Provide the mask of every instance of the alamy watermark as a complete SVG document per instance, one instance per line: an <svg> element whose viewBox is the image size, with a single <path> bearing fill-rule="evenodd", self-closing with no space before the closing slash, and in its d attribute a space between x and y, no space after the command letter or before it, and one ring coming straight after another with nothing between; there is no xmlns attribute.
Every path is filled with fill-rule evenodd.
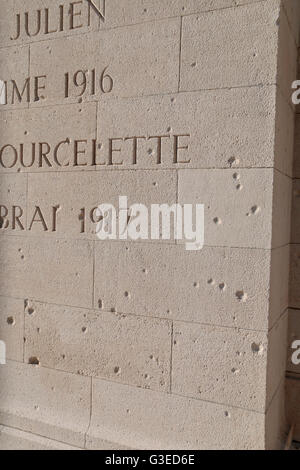
<svg viewBox="0 0 300 470"><path fill-rule="evenodd" d="M204 243L204 204L175 204L171 205L165 204L151 204L150 208L142 204L133 204L128 207L128 200L127 196L119 196L119 207L115 208L112 204L100 204L96 210L96 216L98 221L96 229L97 237L101 240L160 240L182 240L185 244L186 250L202 250Z"/></svg>

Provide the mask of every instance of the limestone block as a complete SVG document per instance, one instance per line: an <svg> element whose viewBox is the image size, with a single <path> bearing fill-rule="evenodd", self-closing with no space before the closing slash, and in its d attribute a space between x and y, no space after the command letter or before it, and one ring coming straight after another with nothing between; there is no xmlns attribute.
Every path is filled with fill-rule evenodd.
<svg viewBox="0 0 300 470"><path fill-rule="evenodd" d="M149 21L164 18L189 15L192 13L197 13L233 7L256 2L260 0L166 0L162 1L158 0L144 0L142 3L138 0L108 0L106 7L106 21L101 23L101 28L108 28Z"/></svg>
<svg viewBox="0 0 300 470"><path fill-rule="evenodd" d="M271 242L273 213L272 214L273 194L273 186L280 196L283 192L286 199L281 198L278 210L280 216L282 212L288 214L287 208L290 198L290 181L278 174L274 175L271 169L258 170L226 170L179 170L179 204L205 204L205 244L213 246L222 246L266 248L281 246L289 242L289 230L280 226L280 217L278 217L276 228L281 228L273 233L273 243ZM284 192L280 190L283 185ZM280 189L276 189L280 183Z"/></svg>
<svg viewBox="0 0 300 470"><path fill-rule="evenodd" d="M291 245L290 273L290 307L295 308L300 308L300 244Z"/></svg>
<svg viewBox="0 0 300 470"><path fill-rule="evenodd" d="M84 447L84 436L89 424L90 408L90 391L91 378L56 371L36 366L10 362L9 364L0 368L1 387L0 392L0 419L2 424L11 427L15 427L21 430L37 434L44 437L80 447Z"/></svg>
<svg viewBox="0 0 300 470"><path fill-rule="evenodd" d="M134 99L103 97L98 106L98 139L102 146L98 153L99 171L108 166L109 138L124 138L139 135L136 163L134 163L132 140L116 142L115 146L121 149L120 153L114 155L114 161L124 163L111 167L115 169L138 168L210 168L269 167L276 166L290 175L292 172L291 151L293 144L293 111L272 85L266 87L217 90L161 96L138 97ZM188 150L180 149L176 159L179 162L174 165L174 139L179 134L178 147L188 146ZM278 115L276 133L274 126L274 117ZM274 108L277 101L280 105L280 113ZM159 136L160 140L152 137Z"/></svg>
<svg viewBox="0 0 300 470"><path fill-rule="evenodd" d="M29 67L29 47L25 46L26 47L12 47L8 49L4 49L0 48L0 80L3 82L14 80L7 89L6 94L3 88L3 83L1 83L1 100L0 109L8 109L15 108L19 109L28 107L27 94L27 90L25 87L25 92L22 99L23 88L28 77Z"/></svg>
<svg viewBox="0 0 300 470"><path fill-rule="evenodd" d="M292 209L292 219L291 238L291 242L294 243L300 243L300 179L297 179L293 181L293 188Z"/></svg>
<svg viewBox="0 0 300 470"><path fill-rule="evenodd" d="M36 435L16 429L5 426L0 426L0 450L8 450L10 451L15 450L25 450L30 451L37 450L41 451L56 450L73 450L80 450L78 448L52 440Z"/></svg>
<svg viewBox="0 0 300 470"><path fill-rule="evenodd" d="M63 36L71 36L98 29L100 22L99 16L93 13L86 0L68 1L63 3L59 0L23 0L11 0L8 2L1 2L0 11L0 32L1 47L8 46L17 45L50 39ZM93 0L94 4L98 6L100 12L103 12L103 0Z"/></svg>
<svg viewBox="0 0 300 470"><path fill-rule="evenodd" d="M108 0L106 8L106 21L100 26L103 28L108 28L133 24L177 16L186 15L193 13L212 10L229 7L234 4L233 0L164 0L163 2L159 0L148 0L141 2L138 0ZM246 0L239 0L240 3Z"/></svg>
<svg viewBox="0 0 300 470"><path fill-rule="evenodd" d="M287 350L287 371L300 374L300 364L295 364L292 360L292 356L300 349L299 345L297 349L293 349L292 346L295 341L300 341L300 310L289 310L289 332ZM299 355L297 353L297 358Z"/></svg>
<svg viewBox="0 0 300 470"><path fill-rule="evenodd" d="M32 298L49 302L86 307L92 306L92 281L93 265L92 246L87 242L78 240L75 245L72 240L48 240L44 238L7 237L2 236L1 241L1 251L0 295L26 299Z"/></svg>
<svg viewBox="0 0 300 470"><path fill-rule="evenodd" d="M180 26L180 20L175 18L171 20L153 23L149 22L144 25L136 25L120 29L116 29L34 44L31 47L30 64L32 76L38 74L47 76L47 98L32 105L82 101L100 99L105 92L112 96L136 96L174 92L178 90ZM73 78L78 83L82 82L82 73L75 79L74 74L81 70L87 70L87 90L82 94L84 87L72 85ZM66 73L69 73L69 86L66 93ZM95 91L92 84L95 76ZM67 55L69 64L64 61Z"/></svg>
<svg viewBox="0 0 300 470"><path fill-rule="evenodd" d="M106 449L106 439L116 443L115 446L122 446L139 449L264 449L264 414L249 411L240 409L148 390L136 389L124 385L114 384L96 379L93 382L93 409L91 423L87 438L87 448L98 449Z"/></svg>
<svg viewBox="0 0 300 470"><path fill-rule="evenodd" d="M150 222L151 204L166 204L171 205L176 203L177 195L177 176L175 171L147 171L118 171L94 172L71 174L42 174L29 175L28 190L28 199L33 207L37 204L45 214L51 214L51 207L60 206L57 215L57 226L55 232L49 230L45 234L45 227L41 224L33 224L31 232L35 234L42 234L56 237L93 238L99 241L95 233L100 230L98 226L99 218L97 208L103 204L112 204L116 210L117 221L119 218L119 196L127 196L128 207L136 203L145 205L149 211L149 240L151 221ZM174 230L172 222L172 239L174 239ZM119 232L119 223L117 223L117 235Z"/></svg>
<svg viewBox="0 0 300 470"><path fill-rule="evenodd" d="M104 310L109 311L113 309L118 312L129 313L203 323L260 330L268 330L270 275L270 266L271 252L263 250L218 248L207 247L197 252L186 252L184 246L165 246L138 244L113 243L109 246L105 243L97 243L95 249L95 307L100 302ZM273 324L287 306L287 283L283 283L278 271L272 275L272 289L274 287L274 301L271 312ZM286 266L285 270L288 274L288 250L273 250L277 265ZM109 276L110 283L106 282Z"/></svg>
<svg viewBox="0 0 300 470"><path fill-rule="evenodd" d="M280 7L280 2L273 0L251 4L238 8L232 8L208 12L183 18L181 80L180 87L181 91L256 85L275 83L277 75L277 55Z"/></svg>
<svg viewBox="0 0 300 470"><path fill-rule="evenodd" d="M7 359L23 362L23 352L24 320L24 300L16 299L0 296L0 340L4 341L6 345L6 355Z"/></svg>
<svg viewBox="0 0 300 470"><path fill-rule="evenodd" d="M92 161L92 141L95 137L96 108L94 103L87 104L83 104L75 106L46 107L42 109L30 109L16 113L12 111L0 113L1 139L0 149L1 153L0 168L0 173L17 172L70 171L93 170ZM86 147L86 156L80 153Z"/></svg>
<svg viewBox="0 0 300 470"><path fill-rule="evenodd" d="M169 321L127 315L49 305L32 301L30 305L34 312L27 311L25 318L25 363L32 357L38 357L42 366L90 376L96 376L123 383L156 390L168 391L170 382L171 331L171 325Z"/></svg>
<svg viewBox="0 0 300 470"><path fill-rule="evenodd" d="M286 401L287 417L289 425L290 426L294 424L295 425L295 429L293 437L295 441L300 441L300 403L299 399L300 393L300 382L298 374L294 375L290 374L287 378L286 383Z"/></svg>
<svg viewBox="0 0 300 470"><path fill-rule="evenodd" d="M172 391L176 394L193 397L199 399L235 406L262 412L266 410L284 375L285 369L285 359L281 360L278 364L267 351L269 350L276 353L275 345L278 351L278 339L282 340L284 334L279 337L278 330L281 334L286 326L286 315L283 326L282 322L271 332L269 339L266 333L262 332L177 322L174 325L174 336L172 360ZM266 372L268 363L273 360L272 365L268 385ZM280 360L281 356L277 353L275 358Z"/></svg>

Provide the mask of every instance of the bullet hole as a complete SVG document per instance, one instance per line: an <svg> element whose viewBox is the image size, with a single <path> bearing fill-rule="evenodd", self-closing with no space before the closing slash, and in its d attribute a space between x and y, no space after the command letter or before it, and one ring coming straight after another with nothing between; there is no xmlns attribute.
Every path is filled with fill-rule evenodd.
<svg viewBox="0 0 300 470"><path fill-rule="evenodd" d="M34 410L38 411L39 410L39 406L37 405L35 405L34 408Z"/></svg>
<svg viewBox="0 0 300 470"><path fill-rule="evenodd" d="M221 225L222 223L221 219L217 217L216 216L213 220L213 222L217 225Z"/></svg>
<svg viewBox="0 0 300 470"><path fill-rule="evenodd" d="M113 306L111 309L111 313L116 313L116 310Z"/></svg>
<svg viewBox="0 0 300 470"><path fill-rule="evenodd" d="M103 308L103 303L101 299L99 299L98 302L98 308L101 309Z"/></svg>
<svg viewBox="0 0 300 470"><path fill-rule="evenodd" d="M251 348L253 353L255 354L262 355L264 350L263 346L261 344L253 343L252 342Z"/></svg>
<svg viewBox="0 0 300 470"><path fill-rule="evenodd" d="M87 327L82 327L82 332L85 333L87 331Z"/></svg>
<svg viewBox="0 0 300 470"><path fill-rule="evenodd" d="M256 214L260 211L260 208L259 207L255 205L256 206L252 206L251 211L251 213L255 215Z"/></svg>
<svg viewBox="0 0 300 470"><path fill-rule="evenodd" d="M78 103L82 103L82 101L83 101L81 97L78 99Z"/></svg>
<svg viewBox="0 0 300 470"><path fill-rule="evenodd" d="M144 8L143 13L147 13L147 8Z"/></svg>
<svg viewBox="0 0 300 470"><path fill-rule="evenodd" d="M38 358L33 356L34 357L30 357L28 362L30 365L34 365L38 366L40 363L39 359Z"/></svg>
<svg viewBox="0 0 300 470"><path fill-rule="evenodd" d="M240 179L240 175L238 173L234 173L233 175L233 179L235 180L239 180Z"/></svg>
<svg viewBox="0 0 300 470"><path fill-rule="evenodd" d="M33 315L35 311L32 307L29 307L27 311L27 312L29 315Z"/></svg>
<svg viewBox="0 0 300 470"><path fill-rule="evenodd" d="M145 268L143 268L142 271L144 274L148 274L148 270Z"/></svg>
<svg viewBox="0 0 300 470"><path fill-rule="evenodd" d="M39 335L40 332L40 328L37 328L36 330Z"/></svg>
<svg viewBox="0 0 300 470"><path fill-rule="evenodd" d="M126 412L128 414L130 414L130 409L127 409Z"/></svg>
<svg viewBox="0 0 300 470"><path fill-rule="evenodd" d="M275 25L276 23L276 26L279 26L280 24L280 19L278 16L278 20L277 18Z"/></svg>
<svg viewBox="0 0 300 470"><path fill-rule="evenodd" d="M173 129L169 126L167 129L167 132L171 132L172 130Z"/></svg>
<svg viewBox="0 0 300 470"><path fill-rule="evenodd" d="M214 284L214 280L211 278L210 279L209 278L207 282L209 285L213 285Z"/></svg>
<svg viewBox="0 0 300 470"><path fill-rule="evenodd" d="M194 282L193 286L196 288L199 288L200 286L201 285L197 282Z"/></svg>
<svg viewBox="0 0 300 470"><path fill-rule="evenodd" d="M28 131L24 131L24 135L28 135Z"/></svg>
<svg viewBox="0 0 300 470"><path fill-rule="evenodd" d="M193 62L191 65L192 68L195 68L197 64L196 62Z"/></svg>
<svg viewBox="0 0 300 470"><path fill-rule="evenodd" d="M119 375L121 371L120 367L116 366L114 369L114 373L117 375Z"/></svg>
<svg viewBox="0 0 300 470"><path fill-rule="evenodd" d="M145 374L144 377L146 380L149 380L150 378L149 374Z"/></svg>
<svg viewBox="0 0 300 470"><path fill-rule="evenodd" d="M171 99L171 103L177 102L176 101L176 100L173 96Z"/></svg>
<svg viewBox="0 0 300 470"><path fill-rule="evenodd" d="M173 344L176 345L177 343L176 339L175 341L174 339Z"/></svg>
<svg viewBox="0 0 300 470"><path fill-rule="evenodd" d="M153 182L153 186L156 187L158 186L158 183L157 182Z"/></svg>
<svg viewBox="0 0 300 470"><path fill-rule="evenodd" d="M240 184L239 183L236 187L237 190L242 190L243 188L244 187Z"/></svg>
<svg viewBox="0 0 300 470"><path fill-rule="evenodd" d="M226 287L225 283L220 283L219 285L219 289L222 291L223 291L227 288Z"/></svg>
<svg viewBox="0 0 300 470"><path fill-rule="evenodd" d="M230 417L230 413L227 411L225 411L225 417L231 418Z"/></svg>
<svg viewBox="0 0 300 470"><path fill-rule="evenodd" d="M231 372L236 375L240 372L238 369L234 368L233 369L232 367Z"/></svg>
<svg viewBox="0 0 300 470"><path fill-rule="evenodd" d="M24 260L25 258L25 256L23 255L21 255L21 259Z"/></svg>
<svg viewBox="0 0 300 470"><path fill-rule="evenodd" d="M231 167L235 165L238 165L239 164L239 160L234 157L232 157L228 159L228 163L230 166Z"/></svg>
<svg viewBox="0 0 300 470"><path fill-rule="evenodd" d="M246 301L248 296L247 295L247 294L243 292L245 291L237 291L235 295L236 295L236 297L240 302L244 302Z"/></svg>
<svg viewBox="0 0 300 470"><path fill-rule="evenodd" d="M127 290L126 292L125 290L124 295L126 298L130 298L130 294Z"/></svg>
<svg viewBox="0 0 300 470"><path fill-rule="evenodd" d="M149 156L150 154L150 157L153 153L153 150L149 148L147 152Z"/></svg>
<svg viewBox="0 0 300 470"><path fill-rule="evenodd" d="M8 325L14 325L15 323L15 321L13 317L11 316L7 318L7 321Z"/></svg>

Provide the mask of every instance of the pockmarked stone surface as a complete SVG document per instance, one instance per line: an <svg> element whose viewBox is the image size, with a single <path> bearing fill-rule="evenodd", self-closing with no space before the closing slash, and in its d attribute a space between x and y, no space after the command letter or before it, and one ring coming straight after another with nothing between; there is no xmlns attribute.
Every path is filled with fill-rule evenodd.
<svg viewBox="0 0 300 470"><path fill-rule="evenodd" d="M62 450L85 449L127 450L142 449L282 449L291 420L299 415L297 398L299 369L291 353L299 331L300 292L299 157L299 109L291 99L296 77L300 19L300 0L11 0L0 3L0 449ZM286 416L284 394L286 367L288 371Z"/></svg>

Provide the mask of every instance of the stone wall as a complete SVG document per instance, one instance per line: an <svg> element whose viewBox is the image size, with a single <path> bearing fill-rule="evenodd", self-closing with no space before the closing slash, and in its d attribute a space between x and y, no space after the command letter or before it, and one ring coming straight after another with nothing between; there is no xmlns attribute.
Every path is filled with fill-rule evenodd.
<svg viewBox="0 0 300 470"><path fill-rule="evenodd" d="M0 189L1 219L0 338L7 344L7 364L0 367L0 448L174 449L254 449L279 448L285 439L284 392L287 344L290 219L293 165L294 108L290 101L292 80L296 79L299 7L298 0L123 0L95 1L98 13L84 0L75 2L52 0L0 0L0 78L5 84L4 104L0 110ZM119 195L127 195L129 204L205 204L205 247L201 250L188 252L178 240L100 241L96 235L98 203L111 202L117 206ZM300 295L294 288L295 303Z"/></svg>

